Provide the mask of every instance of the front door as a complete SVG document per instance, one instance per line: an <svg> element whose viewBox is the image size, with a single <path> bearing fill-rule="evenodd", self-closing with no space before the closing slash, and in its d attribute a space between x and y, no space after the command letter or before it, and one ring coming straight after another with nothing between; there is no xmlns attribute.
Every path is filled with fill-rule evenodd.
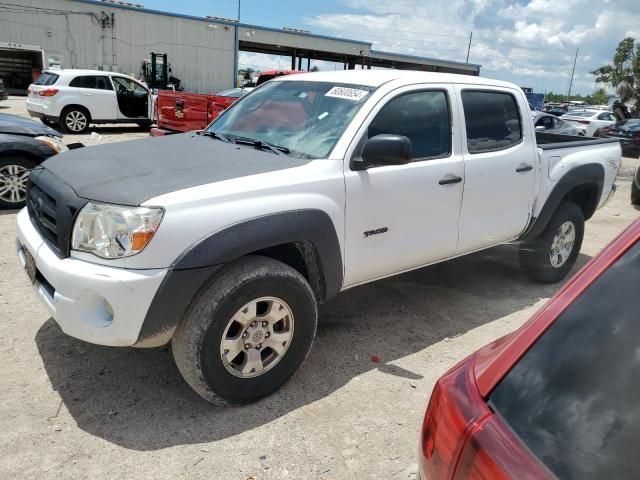
<svg viewBox="0 0 640 480"><path fill-rule="evenodd" d="M413 159L408 165L374 167L364 171L352 171L345 160L346 202L346 264L345 287L418 267L454 255L458 240L458 222L464 182L464 166L459 144L452 139L451 104L452 90L447 86L430 86L422 88L414 86L396 90L371 113L371 120L362 136L370 138L379 134L395 134L407 136L412 141Z"/></svg>
<svg viewBox="0 0 640 480"><path fill-rule="evenodd" d="M523 123L523 117L531 115L528 110L521 113L514 93L506 89L502 91L484 87L457 87L462 105L461 120L465 126L464 157L465 178L464 197L460 219L460 234L458 253L465 253L512 240L524 230L529 220L533 202L535 185L539 161L531 121L527 118Z"/></svg>
<svg viewBox="0 0 640 480"><path fill-rule="evenodd" d="M149 112L148 104L149 100L149 92L147 88L135 81L125 77L113 76L112 78L116 93L119 112L118 119L144 119L148 118Z"/></svg>

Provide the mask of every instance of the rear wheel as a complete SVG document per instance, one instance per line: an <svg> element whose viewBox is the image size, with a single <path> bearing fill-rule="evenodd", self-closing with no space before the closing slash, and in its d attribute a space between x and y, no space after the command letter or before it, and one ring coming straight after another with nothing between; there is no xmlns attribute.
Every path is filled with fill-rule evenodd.
<svg viewBox="0 0 640 480"><path fill-rule="evenodd" d="M62 113L60 117L60 127L68 133L77 134L85 133L89 129L90 123L90 116L87 110L81 107L67 107Z"/></svg>
<svg viewBox="0 0 640 480"><path fill-rule="evenodd" d="M26 199L26 189L29 171L37 165L29 159L22 157L4 157L0 159L0 207L17 209L24 207Z"/></svg>
<svg viewBox="0 0 640 480"><path fill-rule="evenodd" d="M176 331L172 340L172 348L177 366L187 383L201 396L209 402L220 404L253 402L272 393L289 380L298 369L308 354L315 334L317 322L317 307L314 295L306 279L295 270L281 262L265 257L252 256L243 258L225 267L202 293Z"/></svg>
<svg viewBox="0 0 640 480"><path fill-rule="evenodd" d="M636 173L635 177L632 182L631 191L631 203L635 205L640 206L640 187L636 182L640 181L640 171Z"/></svg>
<svg viewBox="0 0 640 480"><path fill-rule="evenodd" d="M559 206L541 235L534 239L521 244L519 252L521 269L531 278L542 283L554 283L563 280L574 265L581 248L584 232L584 218L583 213L579 206L571 202L564 202Z"/></svg>

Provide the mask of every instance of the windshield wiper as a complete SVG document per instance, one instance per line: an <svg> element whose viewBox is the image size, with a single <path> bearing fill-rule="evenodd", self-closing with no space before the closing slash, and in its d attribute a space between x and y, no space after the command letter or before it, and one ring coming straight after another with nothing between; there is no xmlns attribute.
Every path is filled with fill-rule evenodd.
<svg viewBox="0 0 640 480"><path fill-rule="evenodd" d="M290 153L290 149L286 147L279 146L268 143L261 140L257 140L240 138L236 138L235 141L236 144L241 144L253 146L262 150L267 149L278 155L285 155Z"/></svg>
<svg viewBox="0 0 640 480"><path fill-rule="evenodd" d="M226 143L235 143L230 140L230 139L223 135L213 131L203 131L199 134L206 136L208 136L212 138L216 138Z"/></svg>

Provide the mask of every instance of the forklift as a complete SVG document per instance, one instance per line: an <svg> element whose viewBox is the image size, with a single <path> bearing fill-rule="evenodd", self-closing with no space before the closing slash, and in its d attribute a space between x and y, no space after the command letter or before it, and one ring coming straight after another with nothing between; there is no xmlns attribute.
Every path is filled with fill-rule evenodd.
<svg viewBox="0 0 640 480"><path fill-rule="evenodd" d="M168 57L166 53L161 54L150 52L151 59L144 59L141 63L140 80L146 83L149 88L153 90L166 90L181 91L184 89L180 85L180 81L177 77L170 76L171 71L171 67L168 61Z"/></svg>

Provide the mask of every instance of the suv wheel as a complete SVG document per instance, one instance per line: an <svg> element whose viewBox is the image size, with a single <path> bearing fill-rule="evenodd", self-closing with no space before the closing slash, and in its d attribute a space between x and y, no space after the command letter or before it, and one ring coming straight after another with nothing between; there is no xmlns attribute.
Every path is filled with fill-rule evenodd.
<svg viewBox="0 0 640 480"><path fill-rule="evenodd" d="M540 236L532 240L522 243L519 250L520 264L524 272L531 278L542 283L554 283L563 280L574 265L581 248L584 232L584 217L581 208L573 202L564 202L558 208L552 217L547 226Z"/></svg>
<svg viewBox="0 0 640 480"><path fill-rule="evenodd" d="M209 402L220 404L252 402L273 393L291 378L306 358L314 338L317 324L317 307L315 297L306 279L295 270L280 262L266 257L250 256L241 259L223 268L208 287L204 289L176 330L172 340L172 349L177 367L188 384L201 396Z"/></svg>
<svg viewBox="0 0 640 480"><path fill-rule="evenodd" d="M4 157L0 159L0 207L17 209L24 207L26 199L26 189L29 171L36 166L31 160L21 157Z"/></svg>
<svg viewBox="0 0 640 480"><path fill-rule="evenodd" d="M84 108L78 107L69 107L63 111L60 118L60 125L67 133L76 134L80 134L85 132L89 129L90 123L90 117L88 112Z"/></svg>

